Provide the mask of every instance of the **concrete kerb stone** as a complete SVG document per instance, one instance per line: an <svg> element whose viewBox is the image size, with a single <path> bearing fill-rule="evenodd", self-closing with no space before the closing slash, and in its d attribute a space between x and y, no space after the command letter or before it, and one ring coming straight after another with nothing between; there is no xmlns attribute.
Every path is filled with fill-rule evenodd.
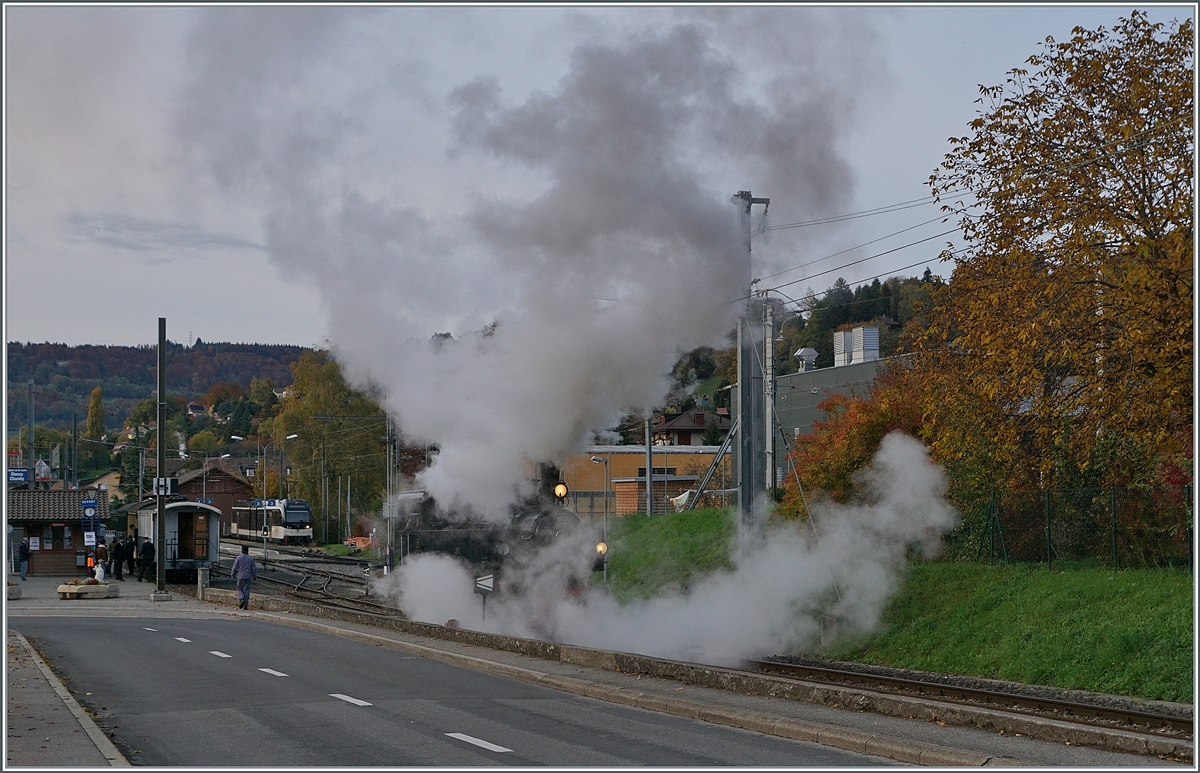
<svg viewBox="0 0 1200 773"><path fill-rule="evenodd" d="M491 648L554 661L669 679L683 683L750 694L771 696L893 716L942 721L949 724L1104 749L1145 755L1150 754L1193 760L1193 743L1185 740L1149 737L1125 731L1090 727L1052 719L1016 715L980 707L954 706L914 697L904 697L743 672L714 666L702 666L627 653L619 653L452 628L406 620L380 620L364 614L268 597L252 596L252 603L266 611L291 612L368 625L429 638ZM577 686L558 688L612 702L637 705L621 694L621 689L588 684L586 688ZM232 591L208 588L204 600L232 605L237 601ZM431 648L419 654L447 662L457 662L454 654ZM331 626L321 626L336 635L355 633ZM490 661L481 661L471 667L490 671ZM270 615L270 619L290 623L286 618ZM531 671L521 679L535 682Z"/></svg>
<svg viewBox="0 0 1200 773"><path fill-rule="evenodd" d="M77 721L89 738L111 766L131 766L131 764L100 729L79 703L74 698L24 636L14 630L9 632L26 650L31 660L37 667L54 691Z"/></svg>

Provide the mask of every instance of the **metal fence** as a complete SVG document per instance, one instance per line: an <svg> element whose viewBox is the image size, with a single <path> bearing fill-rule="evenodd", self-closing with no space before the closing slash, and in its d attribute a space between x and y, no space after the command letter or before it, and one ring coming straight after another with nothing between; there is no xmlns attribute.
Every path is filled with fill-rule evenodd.
<svg viewBox="0 0 1200 773"><path fill-rule="evenodd" d="M1035 563L1108 566L1115 567L1193 567L1193 531L1192 486L1169 487L1054 489L999 492L975 512L950 538L952 553L985 561Z"/></svg>

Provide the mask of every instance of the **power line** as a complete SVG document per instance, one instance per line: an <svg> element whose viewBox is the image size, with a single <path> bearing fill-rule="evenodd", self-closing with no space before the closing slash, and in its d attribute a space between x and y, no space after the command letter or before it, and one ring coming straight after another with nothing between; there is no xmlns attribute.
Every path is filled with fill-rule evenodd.
<svg viewBox="0 0 1200 773"><path fill-rule="evenodd" d="M931 194L930 196L875 208L858 212L832 216L806 221L764 227L762 231L770 231L806 227L816 225L840 222L919 207L937 203L938 199ZM966 189L946 191L943 195L949 195Z"/></svg>
<svg viewBox="0 0 1200 773"><path fill-rule="evenodd" d="M961 213L947 213L872 240L837 252L816 260L777 272L760 278L760 281L774 277L810 266L866 246L877 243L892 237L934 222L941 221L945 222L949 218L957 215L961 217Z"/></svg>
<svg viewBox="0 0 1200 773"><path fill-rule="evenodd" d="M959 229L955 228L943 232L866 257L804 278L782 283L773 288L768 288L765 292L792 285L834 272L880 257L956 232ZM731 300L730 304L746 300L752 296L748 295ZM913 265L919 265L930 262L930 260L925 260ZM878 276L883 276L900 269L895 269Z"/></svg>

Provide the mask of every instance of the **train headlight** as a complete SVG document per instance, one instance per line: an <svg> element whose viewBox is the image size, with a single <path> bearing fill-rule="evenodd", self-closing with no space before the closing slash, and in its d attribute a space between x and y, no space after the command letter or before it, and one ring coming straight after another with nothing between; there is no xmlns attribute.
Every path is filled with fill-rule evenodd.
<svg viewBox="0 0 1200 773"><path fill-rule="evenodd" d="M506 556L510 551L509 547L506 543L502 542L496 546L496 553L501 556Z"/></svg>
<svg viewBox="0 0 1200 773"><path fill-rule="evenodd" d="M564 482L559 482L554 486L553 491L555 498L561 501L567 498L569 491L568 487Z"/></svg>
<svg viewBox="0 0 1200 773"><path fill-rule="evenodd" d="M608 547L607 542L601 541L596 544L596 553L601 556L603 556L608 552Z"/></svg>

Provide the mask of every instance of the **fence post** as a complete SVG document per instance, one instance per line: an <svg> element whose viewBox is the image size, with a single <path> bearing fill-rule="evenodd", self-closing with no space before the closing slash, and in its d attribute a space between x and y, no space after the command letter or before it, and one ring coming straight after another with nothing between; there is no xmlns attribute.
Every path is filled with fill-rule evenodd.
<svg viewBox="0 0 1200 773"><path fill-rule="evenodd" d="M1188 548L1188 560L1189 572L1194 572L1194 547L1193 543L1194 525L1194 514L1192 501L1191 484L1185 484L1186 508L1187 517L1186 532Z"/></svg>
<svg viewBox="0 0 1200 773"><path fill-rule="evenodd" d="M994 491L991 495L989 513L989 563L994 564L994 541L996 521L995 495Z"/></svg>
<svg viewBox="0 0 1200 773"><path fill-rule="evenodd" d="M1050 492L1050 488L1044 489L1045 532L1046 534L1046 553L1048 569L1052 569L1052 556L1051 527Z"/></svg>
<svg viewBox="0 0 1200 773"><path fill-rule="evenodd" d="M1117 530L1116 507L1116 486L1110 487L1110 507L1111 529L1111 558L1114 571L1117 569Z"/></svg>

